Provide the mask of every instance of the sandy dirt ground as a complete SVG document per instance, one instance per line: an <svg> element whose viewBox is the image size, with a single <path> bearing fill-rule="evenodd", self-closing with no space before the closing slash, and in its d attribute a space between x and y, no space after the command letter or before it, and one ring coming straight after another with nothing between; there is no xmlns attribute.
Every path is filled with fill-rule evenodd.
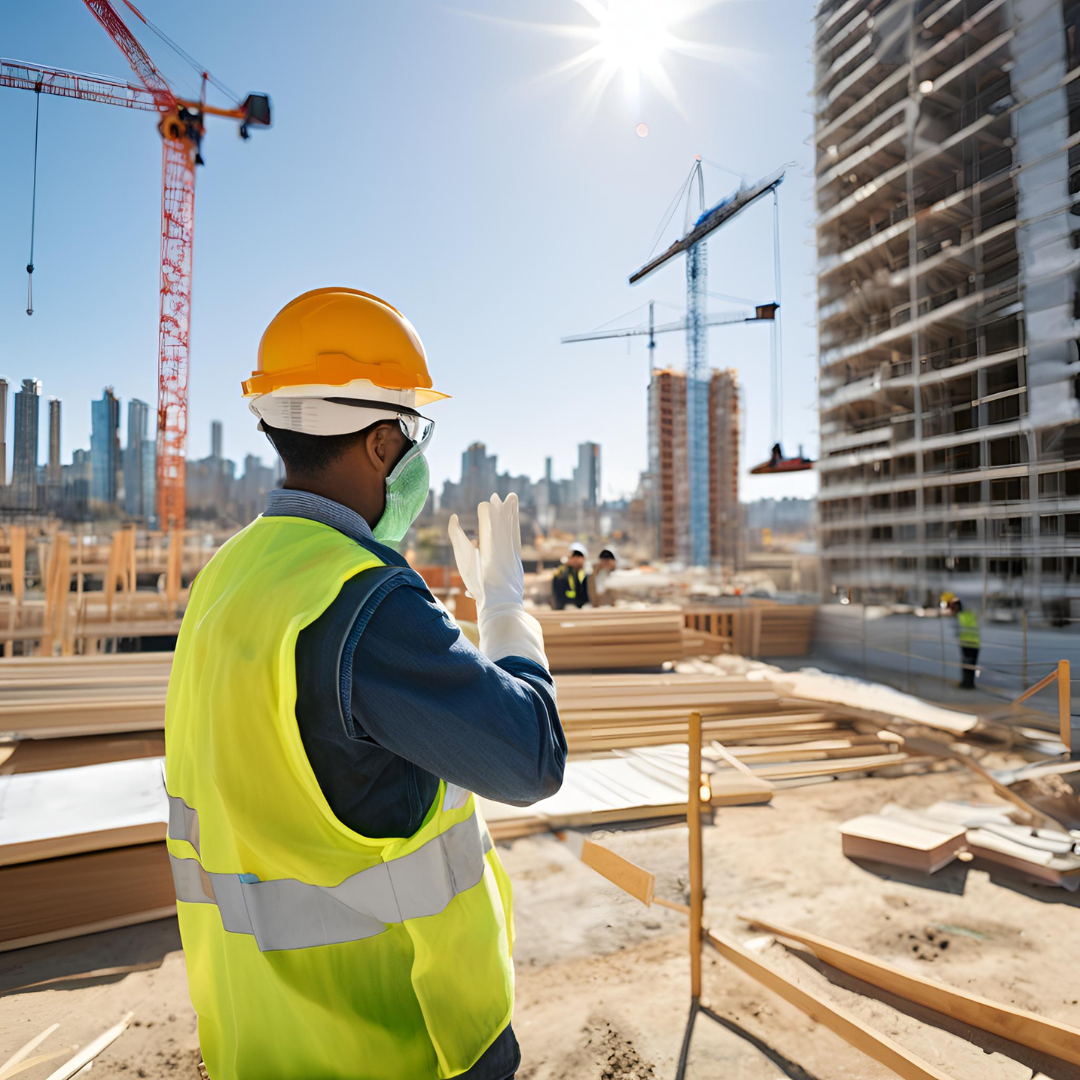
<svg viewBox="0 0 1080 1080"><path fill-rule="evenodd" d="M931 878L848 861L841 854L837 823L892 801L916 809L941 798L989 798L989 790L967 772L949 771L894 779L868 778L780 790L771 806L721 809L705 832L706 922L744 941L762 937L738 918L744 913L804 928L944 982L1080 1026L1080 917L1077 894L991 875L977 863L955 863ZM518 1000L514 1023L524 1054L519 1080L649 1080L673 1077L689 1003L686 919L670 909L641 907L578 862L552 836L519 840L501 849L516 890ZM0 956L0 1061L54 1021L61 1025L35 1053L59 1054L18 1074L24 1080L44 1080L75 1044L84 1044L133 1009L134 1023L95 1063L90 1077L195 1078L198 1040L174 921L165 921ZM705 997L724 1024L698 1018L687 1075L694 1080L883 1080L894 1075L708 952L704 970ZM759 954L797 982L840 1004L957 1080L1026 1080L1034 1076L1080 1080L1079 1070L875 991L797 951L766 938ZM686 900L687 828L678 824L592 834L594 838L657 873L657 896ZM85 972L136 963L145 970L85 978Z"/></svg>

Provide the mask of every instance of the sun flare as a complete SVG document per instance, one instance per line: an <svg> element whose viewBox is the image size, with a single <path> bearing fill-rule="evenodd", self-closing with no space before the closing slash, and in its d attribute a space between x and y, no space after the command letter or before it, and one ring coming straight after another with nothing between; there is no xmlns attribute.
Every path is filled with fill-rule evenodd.
<svg viewBox="0 0 1080 1080"><path fill-rule="evenodd" d="M529 23L497 17L493 20L516 27L582 42L585 47L543 74L543 78L587 76L589 80L581 104L584 109L595 109L613 80L620 79L629 100L636 106L645 83L681 113L682 109L677 90L663 64L673 53L713 62L737 63L747 55L742 50L688 39L674 32L680 23L718 4L724 0L573 0L588 17L591 23Z"/></svg>

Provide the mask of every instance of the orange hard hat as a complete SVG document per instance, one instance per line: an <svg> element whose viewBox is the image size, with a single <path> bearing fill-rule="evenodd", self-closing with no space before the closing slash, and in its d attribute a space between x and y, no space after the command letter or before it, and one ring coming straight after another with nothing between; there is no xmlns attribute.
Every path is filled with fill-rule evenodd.
<svg viewBox="0 0 1080 1080"><path fill-rule="evenodd" d="M398 310L377 296L349 288L329 287L306 292L283 307L269 324L260 342L256 369L242 385L245 398L274 397L350 397L384 402L417 408L449 396L433 389L424 347L414 327Z"/></svg>

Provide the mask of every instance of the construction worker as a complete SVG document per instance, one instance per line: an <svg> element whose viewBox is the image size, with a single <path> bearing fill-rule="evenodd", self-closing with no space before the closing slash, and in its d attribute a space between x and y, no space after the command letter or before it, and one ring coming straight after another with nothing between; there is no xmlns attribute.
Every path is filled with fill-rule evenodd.
<svg viewBox="0 0 1080 1080"><path fill-rule="evenodd" d="M611 549L605 548L599 553L596 565L586 579L587 591L590 604L595 607L614 605L615 595L610 586L610 577L617 567L616 557Z"/></svg>
<svg viewBox="0 0 1080 1080"><path fill-rule="evenodd" d="M189 984L205 1063L211 1080L298 1078L507 1080L521 1057L510 1022L513 1002L511 890L472 793L522 806L552 794L561 784L566 752L538 622L524 612L517 496L479 504L479 547L474 547L453 518L450 532L462 579L477 603L480 648L471 646L391 544L401 540L429 494L425 451L433 426L418 410L446 395L433 390L423 347L412 325L390 305L365 293L333 287L303 294L275 316L260 342L257 365L243 393L286 466L285 487L270 494L266 512L224 545L195 581L177 644L166 709L166 778L170 807L168 835Z"/></svg>
<svg viewBox="0 0 1080 1080"><path fill-rule="evenodd" d="M976 612L964 608L960 599L954 595L949 601L949 610L956 618L961 657L961 680L958 688L975 690L975 680L980 644L980 634Z"/></svg>
<svg viewBox="0 0 1080 1080"><path fill-rule="evenodd" d="M558 569L552 579L552 607L556 610L563 610L568 606L582 608L588 601L587 576L585 566L588 551L582 544L575 542L570 545L567 559Z"/></svg>

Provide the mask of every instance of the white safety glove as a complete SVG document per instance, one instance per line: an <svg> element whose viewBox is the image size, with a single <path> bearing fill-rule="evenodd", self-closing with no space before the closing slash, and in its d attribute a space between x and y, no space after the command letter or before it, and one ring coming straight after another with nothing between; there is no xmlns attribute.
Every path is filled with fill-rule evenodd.
<svg viewBox="0 0 1080 1080"><path fill-rule="evenodd" d="M503 501L493 494L490 501L478 505L479 543L475 547L462 530L457 514L451 516L448 531L460 575L468 592L476 600L481 652L494 661L510 656L520 656L548 667L540 623L524 611L524 576L520 553L520 532L517 495L512 493Z"/></svg>

